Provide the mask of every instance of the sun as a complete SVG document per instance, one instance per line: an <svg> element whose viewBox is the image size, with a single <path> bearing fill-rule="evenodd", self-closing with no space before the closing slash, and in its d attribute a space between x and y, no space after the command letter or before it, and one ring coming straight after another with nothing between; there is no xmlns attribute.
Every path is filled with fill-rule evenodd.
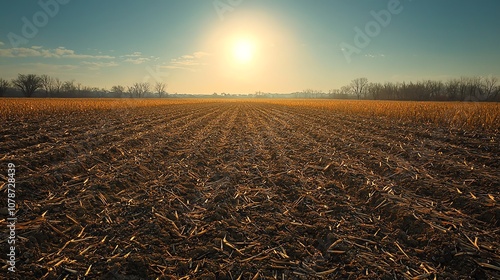
<svg viewBox="0 0 500 280"><path fill-rule="evenodd" d="M240 39L235 42L234 46L233 51L234 56L237 61L243 63L247 63L249 62L253 59L255 50L255 43L248 39Z"/></svg>

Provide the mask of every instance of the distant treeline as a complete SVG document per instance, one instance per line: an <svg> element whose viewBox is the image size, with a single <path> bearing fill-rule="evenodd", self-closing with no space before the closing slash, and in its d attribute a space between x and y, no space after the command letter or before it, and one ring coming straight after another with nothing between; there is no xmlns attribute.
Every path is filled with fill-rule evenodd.
<svg viewBox="0 0 500 280"><path fill-rule="evenodd" d="M196 94L169 94L166 90L166 84L159 82L154 84L146 83L135 83L131 86L115 85L110 90L84 86L74 81L62 81L57 78L53 78L47 75L19 74L17 78L10 81L0 78L0 96L9 97L44 97L87 98L164 98L187 97L244 98L252 97L261 98L315 98L348 99L387 100L432 101L500 101L500 85L496 77L465 77L443 81L428 80L416 82L384 83L370 83L367 78L359 78L352 80L350 84L337 89L333 89L327 92L308 89L300 92L285 94L258 92L251 94L214 93L210 95Z"/></svg>
<svg viewBox="0 0 500 280"><path fill-rule="evenodd" d="M300 93L296 93L296 97L307 98L327 98L350 99L392 100L425 101L500 101L500 85L496 77L463 77L459 79L451 79L445 82L441 81L427 80L428 81L392 83L391 82L381 83L371 83L365 78L360 78L353 80L350 84L337 89L331 90L327 93L311 90L306 90Z"/></svg>
<svg viewBox="0 0 500 280"><path fill-rule="evenodd" d="M165 83L159 82L152 84L146 82L142 83L135 83L127 88L121 85L114 86L109 90L102 88L84 86L74 81L61 81L60 79L51 77L47 75L23 74L19 74L17 78L10 81L0 78L0 96L9 97L17 97L21 96L28 97L50 97L56 98L60 97L69 98L103 98L107 97L112 98L127 98L168 97Z"/></svg>

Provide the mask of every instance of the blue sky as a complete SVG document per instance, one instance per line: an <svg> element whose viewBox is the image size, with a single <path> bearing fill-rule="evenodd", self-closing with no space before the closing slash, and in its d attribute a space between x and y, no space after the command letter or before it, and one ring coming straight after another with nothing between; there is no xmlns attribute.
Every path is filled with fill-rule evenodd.
<svg viewBox="0 0 500 280"><path fill-rule="evenodd" d="M196 93L229 92L233 93L274 92L292 92L310 89L327 91L348 84L350 80L363 76L374 82L418 81L424 79L444 80L462 76L500 76L500 1L428 0L359 0L345 1L323 0L310 1L288 0L155 0L142 1L122 0L13 0L0 2L0 78L11 79L22 73L46 74L65 80L74 80L84 85L110 88L114 85L130 85L136 82L166 82L169 92ZM382 15L378 21L374 14Z"/></svg>

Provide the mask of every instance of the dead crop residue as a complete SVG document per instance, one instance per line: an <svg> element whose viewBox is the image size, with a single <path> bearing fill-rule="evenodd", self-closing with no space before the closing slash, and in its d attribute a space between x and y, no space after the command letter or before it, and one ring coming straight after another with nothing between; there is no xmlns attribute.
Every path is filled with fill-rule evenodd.
<svg viewBox="0 0 500 280"><path fill-rule="evenodd" d="M0 140L2 176L4 180L8 161L16 164L17 234L17 273L8 275L16 279L500 279L500 180L498 132L455 130L393 120L389 118L351 114L318 108L241 101L179 104L94 110L90 112L59 112L22 116L5 121ZM2 217L2 241L7 239L7 221ZM5 210L7 194L4 187L0 207ZM2 257L5 261L7 246L4 242Z"/></svg>

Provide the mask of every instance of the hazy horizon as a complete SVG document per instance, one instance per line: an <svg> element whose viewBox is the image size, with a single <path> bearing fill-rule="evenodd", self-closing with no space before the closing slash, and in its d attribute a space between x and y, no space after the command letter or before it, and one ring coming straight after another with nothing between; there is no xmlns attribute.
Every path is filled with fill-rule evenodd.
<svg viewBox="0 0 500 280"><path fill-rule="evenodd" d="M206 94L215 92L248 93L259 91L279 93L297 92L308 88L325 92L345 85L355 78L364 77L373 82L417 81L426 79L443 80L465 76L500 76L500 36L499 1L492 1L368 1L287 1L283 0L147 1L98 1L43 0L39 1L12 1L0 3L0 78L13 79L20 73L46 74L65 80L74 80L85 85L110 88L114 85L130 85L136 82L167 82L169 92Z"/></svg>

